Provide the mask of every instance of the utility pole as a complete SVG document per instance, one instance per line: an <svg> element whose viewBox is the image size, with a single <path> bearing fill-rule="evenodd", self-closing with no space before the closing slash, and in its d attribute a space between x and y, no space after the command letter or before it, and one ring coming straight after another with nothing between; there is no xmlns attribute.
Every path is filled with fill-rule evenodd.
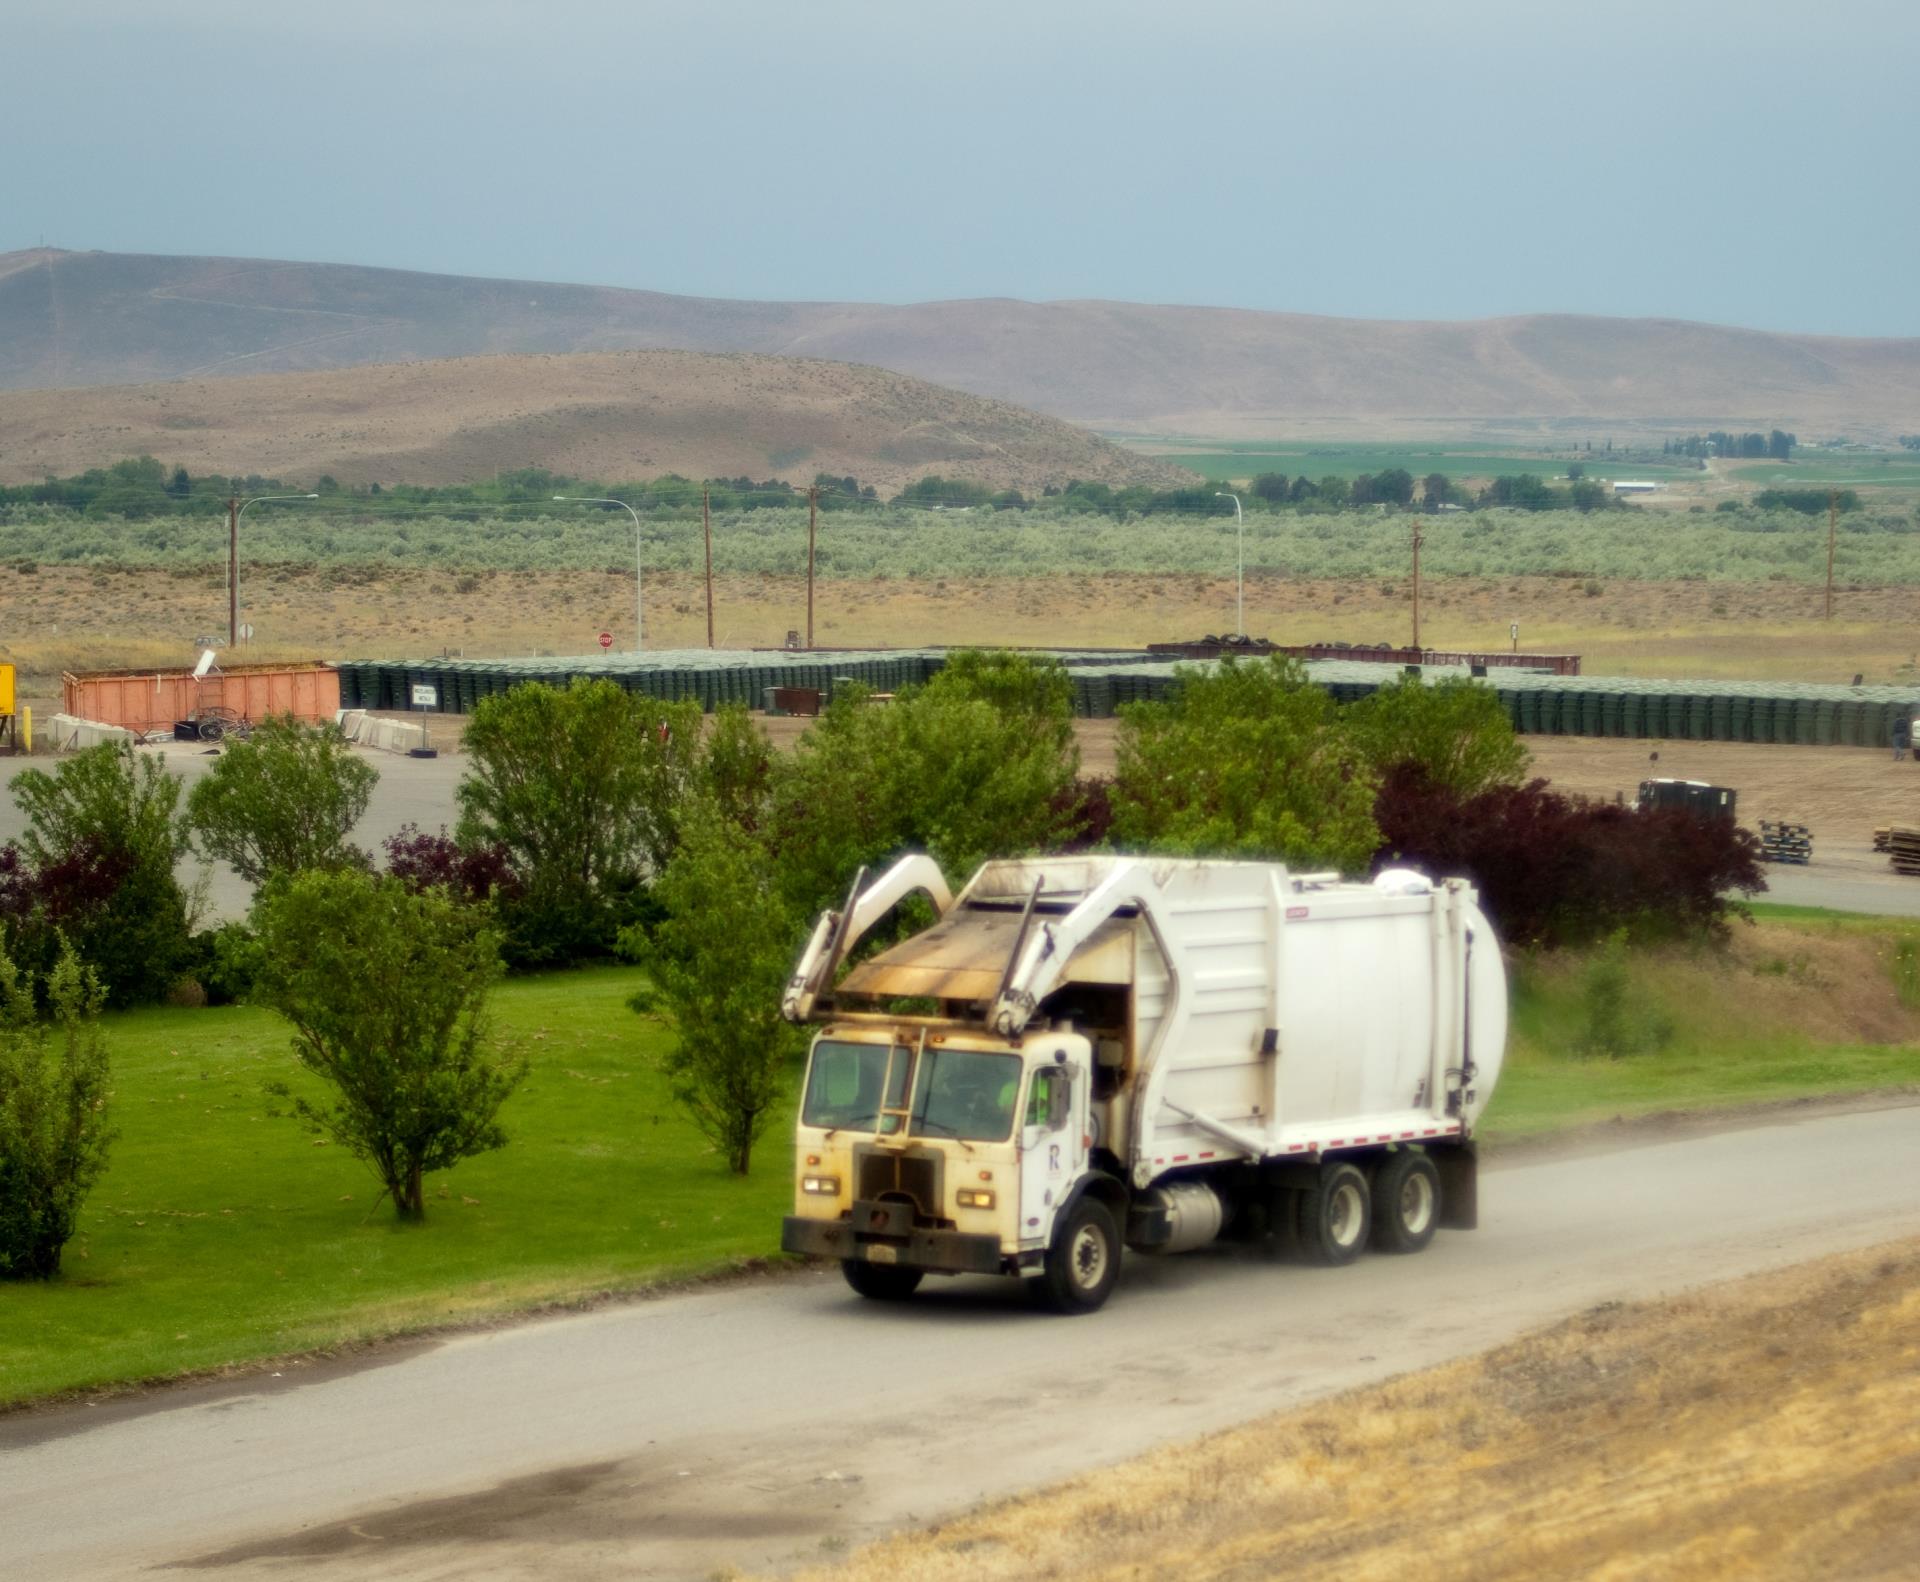
<svg viewBox="0 0 1920 1582"><path fill-rule="evenodd" d="M1415 650L1421 649L1420 626L1420 565L1419 556L1424 537L1421 530L1420 519L1416 515L1412 532L1412 645Z"/></svg>
<svg viewBox="0 0 1920 1582"><path fill-rule="evenodd" d="M238 640L237 596L237 528L240 502L237 496L230 496L227 505L229 517L229 649L236 647Z"/></svg>
<svg viewBox="0 0 1920 1582"><path fill-rule="evenodd" d="M808 489L809 515L807 573L807 613L806 646L810 651L814 645L814 606L815 550L818 500L819 490L816 484Z"/></svg>
<svg viewBox="0 0 1920 1582"><path fill-rule="evenodd" d="M1827 559L1825 605L1825 619L1831 620L1833 612L1833 574L1837 528L1837 487L1830 490L1829 509L1829 538Z"/></svg>
<svg viewBox="0 0 1920 1582"><path fill-rule="evenodd" d="M715 646L714 631L714 611L712 549L710 514L710 492L708 487L703 486L703 528L706 562L705 577L707 631L708 646L711 650Z"/></svg>

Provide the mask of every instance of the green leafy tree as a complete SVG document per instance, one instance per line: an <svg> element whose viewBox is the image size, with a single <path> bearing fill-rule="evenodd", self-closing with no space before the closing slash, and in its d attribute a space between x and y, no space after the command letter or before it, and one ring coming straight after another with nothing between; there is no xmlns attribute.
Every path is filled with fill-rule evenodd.
<svg viewBox="0 0 1920 1582"><path fill-rule="evenodd" d="M1372 810L1377 781L1343 725L1330 695L1309 682L1299 662L1285 658L1241 662L1229 657L1211 672L1182 667L1177 695L1169 702L1131 704L1122 711L1112 798L1115 844L1192 856L1249 857L1358 870L1364 867L1380 841Z"/></svg>
<svg viewBox="0 0 1920 1582"><path fill-rule="evenodd" d="M748 1173L755 1143L782 1099L793 1059L801 1048L801 1035L780 1016L780 998L800 936L799 919L781 893L774 855L759 836L722 815L710 804L688 816L682 844L655 886L664 916L648 929L631 928L623 937L623 949L646 967L651 987L634 998L634 1009L666 1018L675 1032L666 1067L676 1098L737 1174Z"/></svg>
<svg viewBox="0 0 1920 1582"><path fill-rule="evenodd" d="M1465 677L1453 677L1431 684L1407 676L1350 705L1345 712L1351 735L1368 765L1379 778L1400 764L1417 764L1434 783L1465 799L1495 786L1519 784L1531 759L1514 730L1507 709L1493 688Z"/></svg>
<svg viewBox="0 0 1920 1582"><path fill-rule="evenodd" d="M97 1017L104 995L97 980L70 949L64 951L45 983L46 1018L39 1015L34 989L5 954L0 952L0 1279L52 1278L59 1270L63 1249L75 1231L80 1208L105 1165L113 1134L108 1125L110 1065Z"/></svg>
<svg viewBox="0 0 1920 1582"><path fill-rule="evenodd" d="M1256 498L1275 504L1286 504L1292 497L1292 486L1286 473L1265 472L1254 476L1250 486L1250 493Z"/></svg>
<svg viewBox="0 0 1920 1582"><path fill-rule="evenodd" d="M180 783L156 756L137 755L129 744L99 745L67 756L51 773L31 768L14 777L9 787L28 823L20 845L41 878L88 867L111 887L106 903L40 922L61 928L103 983L109 1005L119 1007L159 1000L171 989L190 953L191 908L175 874L175 862L186 850L186 834L178 812Z"/></svg>
<svg viewBox="0 0 1920 1582"><path fill-rule="evenodd" d="M967 875L984 857L1043 849L1064 833L1078 758L1072 727L1071 684L1061 667L1015 655L960 653L924 687L905 690L892 705L871 705L856 691L843 688L776 778L771 814L784 884L803 914L838 901L856 870L909 849L927 849L952 876Z"/></svg>
<svg viewBox="0 0 1920 1582"><path fill-rule="evenodd" d="M243 879L257 887L275 873L291 874L308 869L368 865L368 856L347 842L348 835L364 813L379 775L332 726L311 726L281 715L257 725L250 739L229 741L211 771L189 794L187 820L192 839L207 858L228 862Z"/></svg>
<svg viewBox="0 0 1920 1582"><path fill-rule="evenodd" d="M607 953L632 913L641 887L668 860L677 841L677 812L693 781L702 734L699 706L661 704L602 680L577 680L565 691L534 683L480 701L466 731L467 772L456 792L461 811L457 834L462 846L503 848L520 885L520 894L503 910L514 960L530 966Z"/></svg>
<svg viewBox="0 0 1920 1582"><path fill-rule="evenodd" d="M398 879L350 870L312 870L270 883L254 907L262 957L254 996L292 1023L295 1060L331 1090L321 1103L276 1084L300 1117L369 1164L403 1220L424 1218L423 1177L506 1143L497 1113L525 1075L525 1059L496 1060L487 1044L486 998L500 970L497 935L483 910L462 905L443 890L413 893Z"/></svg>

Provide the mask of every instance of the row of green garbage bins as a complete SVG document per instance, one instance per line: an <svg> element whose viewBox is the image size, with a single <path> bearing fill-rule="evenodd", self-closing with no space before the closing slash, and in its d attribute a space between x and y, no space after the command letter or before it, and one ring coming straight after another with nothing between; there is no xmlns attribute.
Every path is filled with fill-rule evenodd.
<svg viewBox="0 0 1920 1582"><path fill-rule="evenodd" d="M471 713L479 700L533 679L563 686L576 676L604 676L629 690L673 702L694 701L708 712L732 702L762 709L774 687L814 688L830 698L837 682L852 681L869 691L888 693L925 682L945 661L938 653L900 653L661 665L492 661L352 662L339 665L343 708ZM1887 746L1895 722L1912 712L1913 700L1885 697L1850 698L1803 687L1776 692L1595 685L1592 678L1540 678L1511 689L1489 680L1520 733L1874 747ZM1076 713L1084 717L1109 718L1129 703L1165 700L1178 683L1170 663L1106 663L1070 667ZM1378 681L1325 680L1337 702L1352 702L1377 689Z"/></svg>

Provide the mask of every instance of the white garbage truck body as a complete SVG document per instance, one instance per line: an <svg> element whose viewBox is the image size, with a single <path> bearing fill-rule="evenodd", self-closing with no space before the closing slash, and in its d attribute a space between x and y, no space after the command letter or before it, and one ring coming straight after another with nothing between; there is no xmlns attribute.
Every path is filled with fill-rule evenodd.
<svg viewBox="0 0 1920 1582"><path fill-rule="evenodd" d="M1364 885L1262 863L1085 855L988 862L955 898L931 858L909 857L820 919L784 996L789 1018L818 1022L798 1123L795 1209L782 1230L788 1250L839 1259L856 1291L882 1298L907 1296L926 1273L994 1272L1028 1277L1052 1306L1084 1312L1105 1302L1125 1248L1165 1254L1225 1237L1278 1242L1324 1262L1345 1262L1366 1247L1418 1251L1441 1224L1470 1227L1475 1219L1474 1129L1499 1073L1506 1038L1507 990L1500 949L1469 885L1399 871ZM932 903L936 923L843 971L859 940L915 891Z"/></svg>

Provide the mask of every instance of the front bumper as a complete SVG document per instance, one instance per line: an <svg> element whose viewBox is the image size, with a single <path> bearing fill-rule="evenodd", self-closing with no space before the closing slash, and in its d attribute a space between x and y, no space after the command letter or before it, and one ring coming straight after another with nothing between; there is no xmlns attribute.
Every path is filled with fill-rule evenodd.
<svg viewBox="0 0 1920 1582"><path fill-rule="evenodd" d="M913 1227L904 1214L885 1212L905 1205L856 1203L851 1219L822 1220L789 1215L783 1221L781 1247L786 1252L845 1261L859 1259L936 1272L996 1274L1007 1267L997 1236ZM884 1230L856 1230L855 1225L884 1224Z"/></svg>

